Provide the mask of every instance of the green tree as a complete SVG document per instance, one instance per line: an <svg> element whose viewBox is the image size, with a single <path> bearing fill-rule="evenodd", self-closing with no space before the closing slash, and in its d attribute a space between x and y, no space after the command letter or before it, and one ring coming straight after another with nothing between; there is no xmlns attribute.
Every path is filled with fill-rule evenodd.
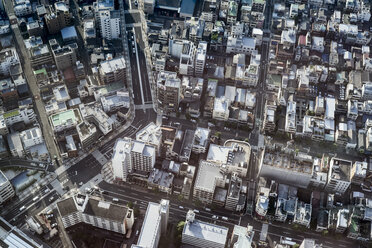
<svg viewBox="0 0 372 248"><path fill-rule="evenodd" d="M215 134L215 135L219 140L221 137L221 132L217 131Z"/></svg>
<svg viewBox="0 0 372 248"><path fill-rule="evenodd" d="M128 202L127 205L127 207L133 209L134 204L132 202Z"/></svg>

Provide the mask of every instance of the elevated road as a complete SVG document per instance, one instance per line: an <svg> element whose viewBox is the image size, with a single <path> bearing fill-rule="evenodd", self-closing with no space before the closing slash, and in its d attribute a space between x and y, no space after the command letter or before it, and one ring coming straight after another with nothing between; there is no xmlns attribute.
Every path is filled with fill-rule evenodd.
<svg viewBox="0 0 372 248"><path fill-rule="evenodd" d="M33 160L11 159L7 159L5 160L0 160L0 168L13 167L19 167L23 168L28 169L43 171L47 171L49 167L50 163L48 162L39 161Z"/></svg>

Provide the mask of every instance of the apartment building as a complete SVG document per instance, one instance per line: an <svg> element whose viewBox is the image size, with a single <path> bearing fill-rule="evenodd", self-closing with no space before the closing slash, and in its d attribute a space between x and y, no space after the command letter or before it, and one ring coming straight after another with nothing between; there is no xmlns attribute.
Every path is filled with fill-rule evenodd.
<svg viewBox="0 0 372 248"><path fill-rule="evenodd" d="M84 148L84 149L90 146L95 143L98 139L99 138L99 134L96 127L93 123L91 123L84 121L76 126L77 131L78 135L82 148Z"/></svg>
<svg viewBox="0 0 372 248"><path fill-rule="evenodd" d="M351 161L341 159L333 157L330 161L329 165L328 180L325 190L329 192L334 193L344 194L349 187L351 183L351 181L356 171L355 164L353 165Z"/></svg>
<svg viewBox="0 0 372 248"><path fill-rule="evenodd" d="M28 51L29 51L29 53L31 64L33 68L43 65L53 65L54 63L53 56L47 44L37 44L37 45L30 47Z"/></svg>
<svg viewBox="0 0 372 248"><path fill-rule="evenodd" d="M14 5L14 13L17 17L21 17L32 14L33 11L32 6L29 0L23 0L19 1L16 1Z"/></svg>
<svg viewBox="0 0 372 248"><path fill-rule="evenodd" d="M111 117L110 117L100 108L98 104L89 105L79 104L79 108L82 118L87 121L92 122L99 128L101 132L105 135L109 133L113 130L114 122Z"/></svg>
<svg viewBox="0 0 372 248"><path fill-rule="evenodd" d="M152 171L154 167L156 154L155 147L144 143L139 141L133 140L129 138L122 139L118 139L115 144L113 153L112 158L112 167L115 180L120 180L126 182L128 179L128 175L136 172L148 174Z"/></svg>
<svg viewBox="0 0 372 248"><path fill-rule="evenodd" d="M99 24L100 28L99 29L101 33L101 37L108 40L117 39L119 38L120 34L120 11L116 10L102 10L104 11L99 11L98 16L99 14Z"/></svg>
<svg viewBox="0 0 372 248"><path fill-rule="evenodd" d="M62 220L65 229L80 223L84 223L92 226L126 235L127 230L132 228L134 221L134 215L133 210L123 205L106 201L104 199L88 195L78 194L61 200L57 202L57 208Z"/></svg>
<svg viewBox="0 0 372 248"><path fill-rule="evenodd" d="M240 198L240 194L242 185L242 179L240 178L235 174L234 174L232 175L231 176L229 186L226 199L225 207L227 210L234 211L239 211L243 209L237 208L239 203Z"/></svg>
<svg viewBox="0 0 372 248"><path fill-rule="evenodd" d="M287 105L286 114L285 127L285 131L289 133L295 133L297 124L296 121L296 103L297 102L293 101L293 97L292 95L292 99L289 99Z"/></svg>
<svg viewBox="0 0 372 248"><path fill-rule="evenodd" d="M168 222L169 216L169 200L162 199L159 203L149 202L148 205L143 223L142 225L140 234L137 242L137 246L133 246L136 247L157 248L160 240L160 236L166 233L167 229Z"/></svg>
<svg viewBox="0 0 372 248"><path fill-rule="evenodd" d="M180 100L181 90L181 80L177 77L177 73L173 72L164 71L159 73L157 79L157 91L158 101L159 107L164 111L166 112L177 111Z"/></svg>
<svg viewBox="0 0 372 248"><path fill-rule="evenodd" d="M126 63L124 57L118 57L116 58L110 59L103 61L99 64L99 68L98 68L100 80L102 84L108 84L120 81L121 82L125 83L126 81Z"/></svg>
<svg viewBox="0 0 372 248"><path fill-rule="evenodd" d="M154 146L156 150L156 154L160 155L160 148L162 140L162 131L160 126L152 122L147 125L147 126L140 130L136 133L136 140L144 143L147 144Z"/></svg>
<svg viewBox="0 0 372 248"><path fill-rule="evenodd" d="M149 14L153 14L155 6L155 2L157 1L153 0L144 0L143 3L143 9L145 13Z"/></svg>
<svg viewBox="0 0 372 248"><path fill-rule="evenodd" d="M202 248L209 247L220 248L224 248L227 240L228 228L209 223L200 221L195 219L195 213L190 209L186 216L186 222L184 228L182 232L182 243L196 247L200 247Z"/></svg>
<svg viewBox="0 0 372 248"><path fill-rule="evenodd" d="M109 112L121 109L121 108L125 108L129 109L130 107L130 103L129 92L125 91L117 91L116 94L109 95L105 96L103 96L100 98L102 107L105 112Z"/></svg>
<svg viewBox="0 0 372 248"><path fill-rule="evenodd" d="M2 204L13 197L14 195L15 197L15 192L10 182L1 170L0 171L0 204Z"/></svg>
<svg viewBox="0 0 372 248"><path fill-rule="evenodd" d="M75 49L74 49L69 46L60 47L59 44L57 48L52 50L53 55L57 68L62 71L68 68L75 66L77 61L77 57Z"/></svg>
<svg viewBox="0 0 372 248"><path fill-rule="evenodd" d="M93 3L94 14L94 18L97 24L98 24L98 28L100 28L100 24L99 26L100 20L100 12L103 11L114 11L115 9L114 5L114 1L112 0L99 0Z"/></svg>
<svg viewBox="0 0 372 248"><path fill-rule="evenodd" d="M182 46L182 50L180 55L179 74L184 75L194 75L195 65L196 48L193 42L189 41L190 42L184 42ZM201 62L200 60L199 63Z"/></svg>
<svg viewBox="0 0 372 248"><path fill-rule="evenodd" d="M247 227L240 226L238 225L234 225L234 228L232 234L231 233L230 246L228 247L249 247L252 245L255 232L253 229L253 226L252 226L248 224Z"/></svg>
<svg viewBox="0 0 372 248"><path fill-rule="evenodd" d="M196 129L193 143L192 152L196 153L197 154L201 154L206 152L208 147L209 143L210 130L206 128L197 127L197 129Z"/></svg>
<svg viewBox="0 0 372 248"><path fill-rule="evenodd" d="M0 53L0 74L7 76L10 74L10 70L11 66L18 64L19 62L18 54L17 54L16 50L12 49L3 49Z"/></svg>
<svg viewBox="0 0 372 248"><path fill-rule="evenodd" d="M20 138L19 132L14 132L9 134L8 133L7 138L8 144L11 155L16 158L22 158L26 155L25 154L23 147L22 142Z"/></svg>
<svg viewBox="0 0 372 248"><path fill-rule="evenodd" d="M20 138L22 141L24 149L26 150L33 146L43 143L44 141L41 130L39 127L34 127L29 129L28 129L21 132L20 134Z"/></svg>
<svg viewBox="0 0 372 248"><path fill-rule="evenodd" d="M82 118L79 110L77 109L70 109L63 112L61 112L51 115L49 118L53 131L57 133L57 132L61 132L65 130L73 128L82 121Z"/></svg>
<svg viewBox="0 0 372 248"><path fill-rule="evenodd" d="M45 16L45 21L49 34L55 34L59 32L64 28L73 24L73 20L72 15L69 11L69 9L67 5L63 2L56 2L54 5L54 11L51 7L50 9L50 13L46 15Z"/></svg>
<svg viewBox="0 0 372 248"><path fill-rule="evenodd" d="M226 53L228 54L232 53L236 53L251 54L255 49L255 47L256 43L254 38L242 37L235 37L229 36L227 42L226 49Z"/></svg>

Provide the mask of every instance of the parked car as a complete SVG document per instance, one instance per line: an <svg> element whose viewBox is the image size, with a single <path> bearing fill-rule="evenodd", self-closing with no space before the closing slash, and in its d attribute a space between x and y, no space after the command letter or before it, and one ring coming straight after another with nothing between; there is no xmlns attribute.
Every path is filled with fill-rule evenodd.
<svg viewBox="0 0 372 248"><path fill-rule="evenodd" d="M18 210L21 211L25 210L25 208L27 207L23 206Z"/></svg>
<svg viewBox="0 0 372 248"><path fill-rule="evenodd" d="M228 218L224 216L221 218L226 221L228 221Z"/></svg>
<svg viewBox="0 0 372 248"><path fill-rule="evenodd" d="M213 214L212 219L218 220L220 218L218 216L214 215Z"/></svg>
<svg viewBox="0 0 372 248"><path fill-rule="evenodd" d="M57 223L53 223L52 225L51 223L51 228L57 227Z"/></svg>
<svg viewBox="0 0 372 248"><path fill-rule="evenodd" d="M179 206L179 209L184 209L184 207L183 206Z"/></svg>

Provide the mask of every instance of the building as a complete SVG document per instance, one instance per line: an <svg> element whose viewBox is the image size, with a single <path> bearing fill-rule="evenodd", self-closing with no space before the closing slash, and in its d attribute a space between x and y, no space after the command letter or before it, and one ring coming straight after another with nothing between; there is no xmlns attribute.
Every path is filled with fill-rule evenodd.
<svg viewBox="0 0 372 248"><path fill-rule="evenodd" d="M208 42L202 41L200 43L199 41L198 47L196 51L195 58L195 76L200 76L202 77L204 73L204 69L206 61L207 43Z"/></svg>
<svg viewBox="0 0 372 248"><path fill-rule="evenodd" d="M102 10L104 11L99 11L98 16L99 14L99 23L100 27L99 29L101 33L101 37L108 40L117 39L119 38L120 34L120 11L116 10Z"/></svg>
<svg viewBox="0 0 372 248"><path fill-rule="evenodd" d="M292 156L288 155L283 152L279 151L272 151L267 147L262 154L260 159L259 172L259 176L272 179L280 183L284 183L290 185L296 186L302 188L307 188L312 180L313 168L313 157L302 153Z"/></svg>
<svg viewBox="0 0 372 248"><path fill-rule="evenodd" d="M7 76L10 74L10 70L11 66L15 65L19 63L19 60L17 52L13 49L3 49L0 53L0 74Z"/></svg>
<svg viewBox="0 0 372 248"><path fill-rule="evenodd" d="M155 2L157 1L153 0L144 0L143 3L143 9L145 13L149 14L153 14L155 6Z"/></svg>
<svg viewBox="0 0 372 248"><path fill-rule="evenodd" d="M285 127L285 131L289 133L295 133L296 131L296 102L294 101L292 96L292 100L288 100L286 112Z"/></svg>
<svg viewBox="0 0 372 248"><path fill-rule="evenodd" d="M20 122L22 122L27 125L30 124L34 123L36 120L36 116L33 109L31 108L22 108L18 109L15 109L7 112L3 114L3 116L5 123L7 127L11 127L14 124Z"/></svg>
<svg viewBox="0 0 372 248"><path fill-rule="evenodd" d="M253 239L255 232L253 229L253 226L250 226L249 223L247 227L240 226L238 225L234 225L233 233L232 233L230 241L230 245L229 247L237 248L241 248L245 247L246 248L250 248L252 245Z"/></svg>
<svg viewBox="0 0 372 248"><path fill-rule="evenodd" d="M113 153L112 158L112 165L114 177L116 180L120 180L126 182L128 179L129 174L137 172L149 174L153 169L155 162L156 153L155 151L155 147L144 143L139 141L131 140L129 137L124 139L118 139L115 144Z"/></svg>
<svg viewBox="0 0 372 248"><path fill-rule="evenodd" d="M180 100L181 94L181 80L177 77L177 73L173 72L164 71L159 73L157 79L157 95L159 107L166 113L168 112L177 111Z"/></svg>
<svg viewBox="0 0 372 248"><path fill-rule="evenodd" d="M70 100L71 98L68 91L67 86L63 84L64 85L60 85L53 88L53 94L56 101L60 103L65 103L65 102Z"/></svg>
<svg viewBox="0 0 372 248"><path fill-rule="evenodd" d="M90 105L79 104L79 108L82 118L87 121L92 122L99 128L101 132L105 135L109 133L113 130L114 122L114 120L110 117L100 108L98 104Z"/></svg>
<svg viewBox="0 0 372 248"><path fill-rule="evenodd" d="M32 6L29 0L23 0L15 2L14 9L14 13L17 17L21 17L32 14L33 11Z"/></svg>
<svg viewBox="0 0 372 248"><path fill-rule="evenodd" d="M2 204L10 199L15 196L15 192L10 182L1 170L0 171L0 202L1 206Z"/></svg>
<svg viewBox="0 0 372 248"><path fill-rule="evenodd" d="M121 108L125 108L129 109L130 107L130 101L129 92L125 91L117 91L116 94L111 95L103 96L100 98L103 110L106 112L109 112L121 109Z"/></svg>
<svg viewBox="0 0 372 248"><path fill-rule="evenodd" d="M50 116L49 119L54 132L60 132L74 127L82 121L81 114L80 116L80 111L77 109L71 109L66 111L55 114Z"/></svg>
<svg viewBox="0 0 372 248"><path fill-rule="evenodd" d="M233 211L237 211L237 207L240 199L240 195L242 186L242 179L237 176L236 174L232 174L232 175L230 178L229 186L226 199L225 208L228 210Z"/></svg>
<svg viewBox="0 0 372 248"><path fill-rule="evenodd" d="M255 49L256 42L254 38L242 37L237 37L229 36L227 42L226 49L226 53L228 54L232 53L236 53L251 54Z"/></svg>
<svg viewBox="0 0 372 248"><path fill-rule="evenodd" d="M7 135L8 147L9 145L10 152L13 157L19 158L23 158L25 155L20 136L18 132L14 132Z"/></svg>
<svg viewBox="0 0 372 248"><path fill-rule="evenodd" d="M126 63L124 59L124 57L118 57L116 58L103 61L99 64L99 68L98 68L100 80L102 84L108 84L120 81L120 82L125 83L126 81Z"/></svg>
<svg viewBox="0 0 372 248"><path fill-rule="evenodd" d="M147 181L148 187L148 189L157 189L162 192L169 194L173 193L172 192L173 183L174 179L174 175L173 173L164 171L165 170L154 169L150 174Z"/></svg>
<svg viewBox="0 0 372 248"><path fill-rule="evenodd" d="M190 209L186 217L186 222L184 228L182 232L182 243L194 246L203 248L207 247L220 248L224 248L227 240L228 228L209 223L203 222L195 219L195 213Z"/></svg>
<svg viewBox="0 0 372 248"><path fill-rule="evenodd" d="M59 44L57 48L52 50L53 55L57 68L62 71L68 68L75 66L77 61L77 58L75 50L69 46L60 47Z"/></svg>
<svg viewBox="0 0 372 248"><path fill-rule="evenodd" d="M61 1L62 2L56 2L54 5L54 9L56 10L52 10L52 8L50 8L50 13L44 16L46 25L48 30L49 34L55 34L59 32L64 28L73 24L73 19L68 7L65 3Z"/></svg>
<svg viewBox="0 0 372 248"><path fill-rule="evenodd" d="M24 149L27 150L31 147L40 144L44 142L44 141L41 130L39 127L33 127L33 128L25 130L20 133L20 138L22 141Z"/></svg>
<svg viewBox="0 0 372 248"><path fill-rule="evenodd" d="M1 246L4 247L28 248L42 248L43 246L28 236L15 226L10 225L6 220L1 217L0 218L0 226L1 242Z"/></svg>
<svg viewBox="0 0 372 248"><path fill-rule="evenodd" d="M98 140L99 136L99 134L96 127L93 123L90 123L85 121L76 126L77 131L80 141L82 148L84 148L84 149L94 144Z"/></svg>
<svg viewBox="0 0 372 248"><path fill-rule="evenodd" d="M136 133L136 140L144 143L147 144L154 146L156 150L156 154L160 155L160 149L162 138L162 134L161 127L152 122L147 125L147 126L140 130Z"/></svg>
<svg viewBox="0 0 372 248"><path fill-rule="evenodd" d="M226 121L228 120L230 111L229 109L230 105L230 101L229 101L224 97L220 97L222 98L215 98L214 101L213 109L212 118L217 120Z"/></svg>
<svg viewBox="0 0 372 248"><path fill-rule="evenodd" d="M351 161L341 159L333 157L330 161L328 176L328 181L325 190L329 192L334 193L344 194L349 187L356 170L355 165L353 165Z"/></svg>
<svg viewBox="0 0 372 248"><path fill-rule="evenodd" d="M201 160L199 164L199 168L197 176L195 182L193 193L193 198L200 201L205 204L212 204L214 194L216 187L220 187L225 188L226 178L227 178L226 173L221 166L217 165L217 164Z"/></svg>
<svg viewBox="0 0 372 248"><path fill-rule="evenodd" d="M195 132L193 144L192 151L193 152L197 154L205 153L207 150L209 143L210 130L206 128L197 127L196 131Z"/></svg>
<svg viewBox="0 0 372 248"><path fill-rule="evenodd" d="M84 223L99 228L123 234L126 234L127 230L132 228L134 221L134 217L133 210L126 207L126 206L106 201L104 199L88 195L78 194L61 200L57 202L57 208L62 220L65 229L80 223Z"/></svg>
<svg viewBox="0 0 372 248"><path fill-rule="evenodd" d="M34 46L33 46L28 50L31 62L31 64L33 68L38 67L44 65L53 65L54 63L53 57L51 52L47 44L38 44Z"/></svg>
<svg viewBox="0 0 372 248"><path fill-rule="evenodd" d="M138 245L134 247L153 248L157 248L159 243L160 237L161 235L166 233L167 229L168 222L169 216L169 200L162 199L160 203L149 202L141 229L137 244Z"/></svg>

